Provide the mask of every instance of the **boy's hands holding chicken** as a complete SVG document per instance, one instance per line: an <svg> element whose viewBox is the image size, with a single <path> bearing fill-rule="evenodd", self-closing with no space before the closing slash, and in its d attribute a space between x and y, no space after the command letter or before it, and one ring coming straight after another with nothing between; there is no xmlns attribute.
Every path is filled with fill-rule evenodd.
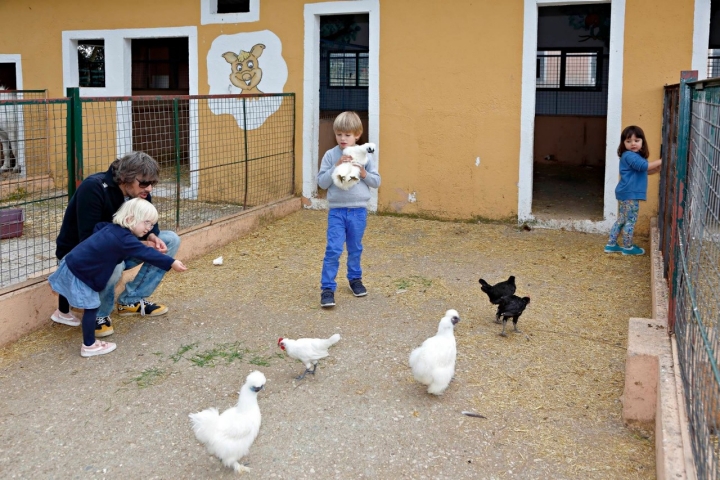
<svg viewBox="0 0 720 480"><path fill-rule="evenodd" d="M354 161L353 157L349 155L342 155L338 161L335 165L337 167L344 163L350 163L359 168L359 172L360 178L365 178L367 174L364 165Z"/></svg>

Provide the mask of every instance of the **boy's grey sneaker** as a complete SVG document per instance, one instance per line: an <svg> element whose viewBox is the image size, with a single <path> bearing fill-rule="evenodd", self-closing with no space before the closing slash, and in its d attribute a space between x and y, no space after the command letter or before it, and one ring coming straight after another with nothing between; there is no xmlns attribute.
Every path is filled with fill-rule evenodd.
<svg viewBox="0 0 720 480"><path fill-rule="evenodd" d="M321 307L325 308L335 306L334 293L332 290L323 290L321 294Z"/></svg>
<svg viewBox="0 0 720 480"><path fill-rule="evenodd" d="M630 248L622 248L622 255L642 255L646 252L642 248L636 245L632 245Z"/></svg>
<svg viewBox="0 0 720 480"><path fill-rule="evenodd" d="M350 287L355 297L361 297L367 295L367 291L362 283L361 279L354 279L349 282Z"/></svg>

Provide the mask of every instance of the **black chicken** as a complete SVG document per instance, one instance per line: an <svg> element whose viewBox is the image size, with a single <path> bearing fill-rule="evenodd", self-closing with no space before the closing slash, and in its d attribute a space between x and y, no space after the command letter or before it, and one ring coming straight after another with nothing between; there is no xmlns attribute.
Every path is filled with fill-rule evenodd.
<svg viewBox="0 0 720 480"><path fill-rule="evenodd" d="M499 304L501 298L505 296L509 296L514 294L516 290L515 280L515 276L510 276L507 280L491 286L484 279L480 278L479 282L481 285L481 290L487 294L491 303L495 305Z"/></svg>
<svg viewBox="0 0 720 480"><path fill-rule="evenodd" d="M499 323L502 316L503 329L500 335L505 336L505 328L508 318L512 318L514 326L514 331L518 333L523 333L517 329L517 323L519 318L527 306L530 302L530 297L519 297L514 295L510 295L500 298L496 315L496 322Z"/></svg>

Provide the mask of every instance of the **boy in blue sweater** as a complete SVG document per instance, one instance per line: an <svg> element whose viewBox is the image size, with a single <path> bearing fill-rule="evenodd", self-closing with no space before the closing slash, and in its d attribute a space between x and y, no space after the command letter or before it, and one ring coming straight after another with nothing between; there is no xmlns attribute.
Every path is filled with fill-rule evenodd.
<svg viewBox="0 0 720 480"><path fill-rule="evenodd" d="M617 219L610 232L608 242L604 249L605 253L621 253L625 255L643 255L645 250L633 243L634 227L637 220L640 200L646 200L647 183L648 175L659 171L662 160L648 161L649 151L643 130L637 126L629 126L624 129L621 135L621 141L618 148L620 181L615 190L619 210ZM621 231L623 232L622 239L622 248L617 242Z"/></svg>
<svg viewBox="0 0 720 480"><path fill-rule="evenodd" d="M362 282L361 256L363 248L362 241L367 222L367 204L371 197L370 188L379 188L381 180L375 159L369 153L365 167L358 165L360 172L360 181L348 190L339 189L333 182L332 175L334 168L346 162L352 162L352 156L343 155L343 149L356 144L363 132L362 122L355 112L342 112L334 121L333 128L338 146L327 151L322 159L317 178L318 186L327 190L327 199L329 206L326 248L321 277L321 306L327 308L335 305L334 293L337 287L336 278L339 267L339 260L345 244L347 245L347 277L350 288L356 297L367 296L367 291Z"/></svg>
<svg viewBox="0 0 720 480"><path fill-rule="evenodd" d="M105 288L117 265L127 258L137 258L166 271L172 269L181 273L187 269L182 262L160 252L155 248L143 244L139 239L150 233L158 218L158 212L151 203L141 198L134 198L124 203L113 217L113 223L101 222L96 225L94 233L79 244L63 257L58 268L48 279L54 291L65 297L71 306L85 309L82 319L83 343L80 356L87 357L109 353L116 349L116 344L95 339L96 315L101 302L99 293Z"/></svg>

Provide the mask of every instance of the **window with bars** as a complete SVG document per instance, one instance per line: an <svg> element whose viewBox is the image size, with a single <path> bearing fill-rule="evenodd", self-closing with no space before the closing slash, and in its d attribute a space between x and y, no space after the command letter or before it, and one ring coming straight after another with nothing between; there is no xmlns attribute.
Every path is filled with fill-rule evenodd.
<svg viewBox="0 0 720 480"><path fill-rule="evenodd" d="M707 77L710 78L720 77L720 49L712 49L712 48L708 50L708 54Z"/></svg>
<svg viewBox="0 0 720 480"><path fill-rule="evenodd" d="M104 45L104 39L98 39L94 40L79 40L77 49L78 51L78 61L79 87L105 87L105 68Z"/></svg>
<svg viewBox="0 0 720 480"><path fill-rule="evenodd" d="M561 91L584 90L599 90L601 86L601 79L599 74L602 70L602 61L603 57L601 49L569 49L538 50L536 66L536 88L540 90L557 90Z"/></svg>
<svg viewBox="0 0 720 480"><path fill-rule="evenodd" d="M328 76L329 74L328 85L331 88L342 88L353 87L368 88L368 52L330 52L328 56Z"/></svg>

